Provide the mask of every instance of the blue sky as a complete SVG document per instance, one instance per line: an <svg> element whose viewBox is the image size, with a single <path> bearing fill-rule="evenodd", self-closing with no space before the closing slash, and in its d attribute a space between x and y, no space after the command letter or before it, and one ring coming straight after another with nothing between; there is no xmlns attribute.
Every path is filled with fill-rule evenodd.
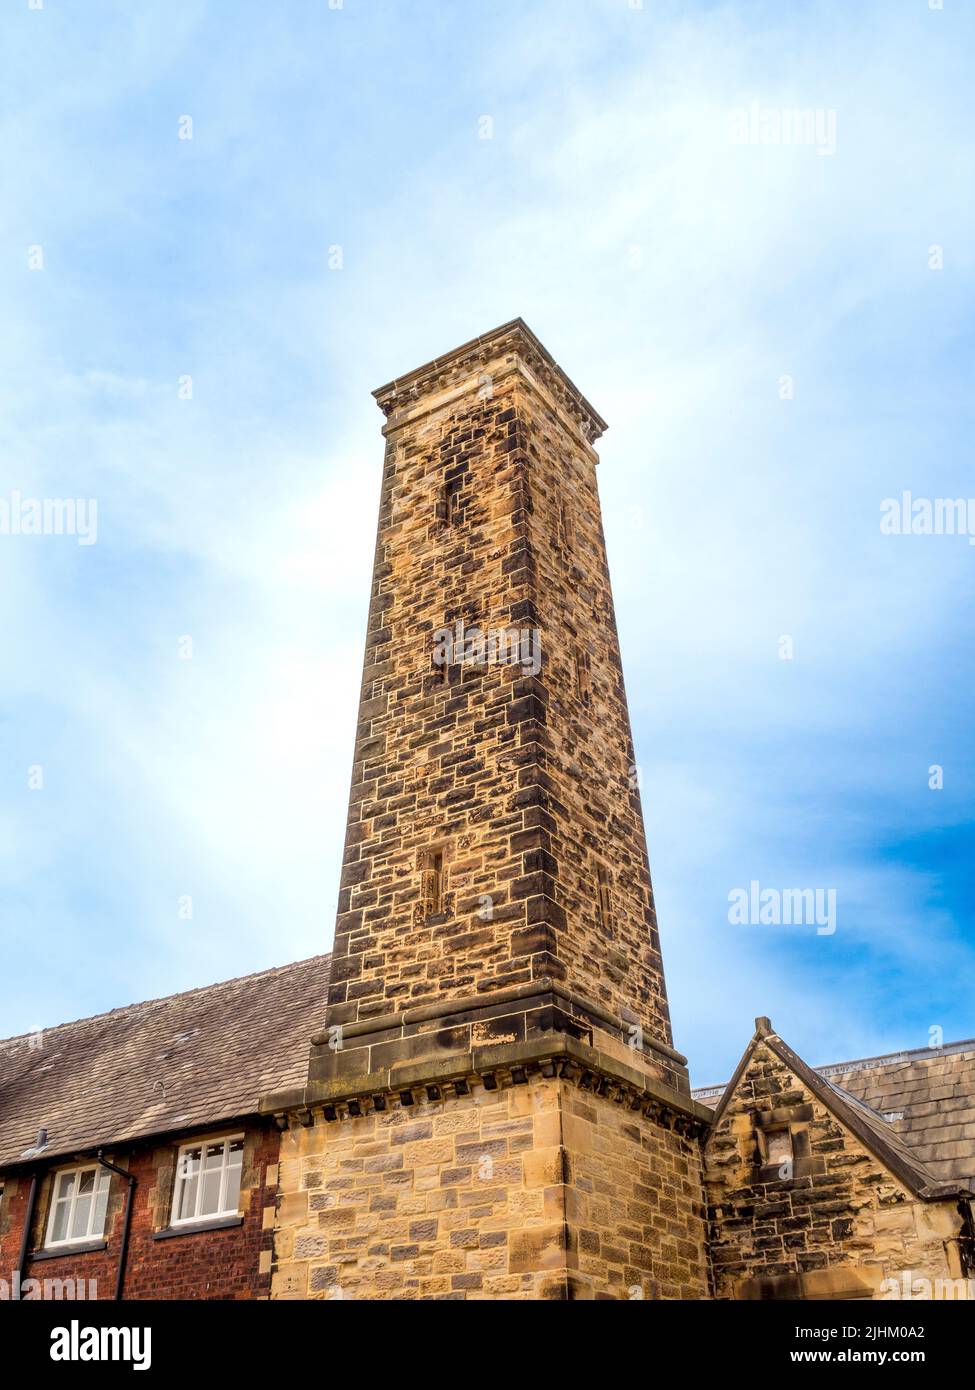
<svg viewBox="0 0 975 1390"><path fill-rule="evenodd" d="M700 1084L725 1079L761 1012L814 1064L974 1034L972 549L963 536L881 536L884 497L972 495L973 12L958 0L788 4L583 0L436 5L427 0L124 3L22 0L0 18L3 162L0 207L0 495L96 497L99 538L0 536L0 1036L274 965L327 948L334 912L382 453L373 387L515 315L523 316L611 424L600 446L600 483L677 1042ZM838 930L730 925L727 894L756 878L763 886L836 888ZM835 113L836 149L732 142L728 113L753 104ZM944 789L928 788L933 763L944 766Z"/></svg>

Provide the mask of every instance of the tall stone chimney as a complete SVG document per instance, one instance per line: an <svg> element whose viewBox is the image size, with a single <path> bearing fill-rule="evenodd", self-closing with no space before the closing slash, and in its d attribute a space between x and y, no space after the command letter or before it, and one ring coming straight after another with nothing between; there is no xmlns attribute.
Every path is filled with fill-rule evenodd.
<svg viewBox="0 0 975 1390"><path fill-rule="evenodd" d="M684 1059L673 1047L596 480L594 443L606 425L525 324L517 319L378 389L386 451L342 880L324 1028L313 1041L307 1087L262 1102L284 1128L273 1284L275 1296L339 1298L696 1298L707 1292L699 1131L709 1114L690 1097Z"/></svg>

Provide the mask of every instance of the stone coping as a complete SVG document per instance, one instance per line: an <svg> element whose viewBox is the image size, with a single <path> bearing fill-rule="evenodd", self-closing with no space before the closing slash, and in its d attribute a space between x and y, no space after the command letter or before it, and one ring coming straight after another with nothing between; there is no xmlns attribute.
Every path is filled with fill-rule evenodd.
<svg viewBox="0 0 975 1390"><path fill-rule="evenodd" d="M471 374L506 355L514 356L528 378L542 390L559 410L580 427L585 441L590 445L605 432L607 425L524 321L518 317L389 382L372 393L394 428L426 412L431 406L444 404L471 390Z"/></svg>
<svg viewBox="0 0 975 1390"><path fill-rule="evenodd" d="M442 1099L444 1089L454 1088L458 1094L467 1095L472 1082L493 1090L500 1084L521 1084L536 1070L547 1076L557 1075L636 1110L668 1113L692 1132L702 1133L713 1118L709 1109L642 1070L564 1033L549 1038L541 1037L524 1042L500 1044L346 1078L308 1083L305 1087L269 1094L259 1101L260 1114L272 1114L283 1129L291 1118L306 1126L314 1123L313 1109L321 1108L326 1119L337 1119L339 1107L353 1116L387 1108L386 1098L399 1098L402 1104L414 1104L413 1092L422 1088L432 1100Z"/></svg>
<svg viewBox="0 0 975 1390"><path fill-rule="evenodd" d="M626 1024L638 1022L637 1016L615 1016L565 987L551 976L543 976L524 984L482 994L440 1001L341 1025L343 1038L366 1037L371 1034L391 1031L459 1014L488 1010L495 1004L503 1005L550 993L565 1003L617 1031L622 1031ZM668 1044L644 1036L644 1044L650 1050L683 1067L687 1065L687 1058ZM326 1046L330 1040L327 1029L313 1035L312 1046Z"/></svg>

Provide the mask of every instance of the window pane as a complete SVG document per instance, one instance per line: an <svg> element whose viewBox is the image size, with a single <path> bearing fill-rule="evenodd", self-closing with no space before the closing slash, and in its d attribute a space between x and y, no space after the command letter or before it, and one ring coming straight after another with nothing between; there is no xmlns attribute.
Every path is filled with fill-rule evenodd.
<svg viewBox="0 0 975 1390"><path fill-rule="evenodd" d="M180 1175L186 1178L195 1177L199 1172L203 1150L199 1148L184 1151L180 1161Z"/></svg>
<svg viewBox="0 0 975 1390"><path fill-rule="evenodd" d="M228 1160L231 1165L235 1164L240 1165L242 1161L242 1156L244 1144L243 1138L232 1142L229 1146L229 1158Z"/></svg>
<svg viewBox="0 0 975 1390"><path fill-rule="evenodd" d="M177 1216L180 1220L192 1218L196 1213L195 1209L199 1174L202 1152L200 1148L185 1151L180 1161L180 1170L181 1182Z"/></svg>
<svg viewBox="0 0 975 1390"><path fill-rule="evenodd" d="M205 1173L203 1181L203 1188L200 1207L200 1216L216 1214L220 1209L220 1193L222 1174L218 1169Z"/></svg>
<svg viewBox="0 0 975 1390"><path fill-rule="evenodd" d="M218 1170L223 1166L224 1144L222 1141L215 1144L210 1144L206 1146L205 1167L209 1170L214 1168Z"/></svg>
<svg viewBox="0 0 975 1390"><path fill-rule="evenodd" d="M227 1183L224 1210L231 1213L238 1211L241 1182L241 1170L239 1160L235 1165L229 1168L227 1174Z"/></svg>
<svg viewBox="0 0 975 1390"><path fill-rule="evenodd" d="M181 1220L190 1219L195 1215L195 1208L198 1178L195 1176L183 1181L180 1191L180 1196L177 1219Z"/></svg>
<svg viewBox="0 0 975 1390"><path fill-rule="evenodd" d="M59 1177L56 1200L62 1200L69 1197L74 1184L75 1177L75 1173L62 1173Z"/></svg>
<svg viewBox="0 0 975 1390"><path fill-rule="evenodd" d="M99 1174L90 1234L95 1238L104 1235L106 1214L110 1187L110 1176L103 1172Z"/></svg>
<svg viewBox="0 0 975 1390"><path fill-rule="evenodd" d="M78 1175L79 1180L78 1189L79 1194L91 1194L94 1190L96 1173L94 1169L89 1169L82 1172Z"/></svg>
<svg viewBox="0 0 975 1390"><path fill-rule="evenodd" d="M88 1233L92 1204L92 1196L90 1192L86 1195L79 1197L75 1203L70 1230L70 1239L84 1238Z"/></svg>
<svg viewBox="0 0 975 1390"><path fill-rule="evenodd" d="M67 1225L70 1207L70 1202L56 1202L54 1220L51 1229L50 1240L55 1241L60 1241L65 1239L67 1235Z"/></svg>

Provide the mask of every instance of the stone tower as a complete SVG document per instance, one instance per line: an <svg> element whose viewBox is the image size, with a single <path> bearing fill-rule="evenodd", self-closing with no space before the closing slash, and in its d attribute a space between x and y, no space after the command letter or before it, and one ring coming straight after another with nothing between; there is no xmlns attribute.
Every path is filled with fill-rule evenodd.
<svg viewBox="0 0 975 1390"><path fill-rule="evenodd" d="M708 1294L699 1130L710 1114L689 1095L685 1059L673 1048L597 489L593 446L605 424L525 324L517 319L380 388L375 395L385 415L385 462L346 842L325 1026L312 1043L308 1084L302 1091L266 1097L284 1132L273 1285L276 1296L366 1298L696 1298Z"/></svg>

